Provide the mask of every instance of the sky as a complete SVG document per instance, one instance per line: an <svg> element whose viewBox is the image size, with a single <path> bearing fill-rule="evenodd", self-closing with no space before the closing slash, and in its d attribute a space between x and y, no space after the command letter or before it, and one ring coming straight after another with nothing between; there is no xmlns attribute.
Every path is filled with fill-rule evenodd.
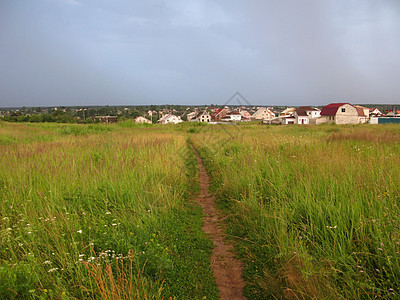
<svg viewBox="0 0 400 300"><path fill-rule="evenodd" d="M384 104L400 104L400 0L218 0L149 0L143 1L123 0L0 0L0 107L19 106L71 106L102 105L223 104L238 90L251 105L323 105L333 102Z"/></svg>

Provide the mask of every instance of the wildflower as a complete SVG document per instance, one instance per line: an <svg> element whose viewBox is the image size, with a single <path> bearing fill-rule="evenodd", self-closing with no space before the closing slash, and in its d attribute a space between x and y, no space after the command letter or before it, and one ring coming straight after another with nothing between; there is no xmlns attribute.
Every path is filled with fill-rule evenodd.
<svg viewBox="0 0 400 300"><path fill-rule="evenodd" d="M50 273L58 270L58 268L53 268L47 271Z"/></svg>
<svg viewBox="0 0 400 300"><path fill-rule="evenodd" d="M384 243L380 243L381 246L384 246Z"/></svg>
<svg viewBox="0 0 400 300"><path fill-rule="evenodd" d="M383 249L382 248L378 248L379 251L383 251Z"/></svg>
<svg viewBox="0 0 400 300"><path fill-rule="evenodd" d="M380 270L379 269L375 269L376 272L380 272Z"/></svg>
<svg viewBox="0 0 400 300"><path fill-rule="evenodd" d="M27 234L31 234L31 232L27 232Z"/></svg>
<svg viewBox="0 0 400 300"><path fill-rule="evenodd" d="M44 261L43 263L44 265L49 264L53 263L52 262L47 260L48 261Z"/></svg>
<svg viewBox="0 0 400 300"><path fill-rule="evenodd" d="M82 230L78 230L77 233L81 234L82 232Z"/></svg>
<svg viewBox="0 0 400 300"><path fill-rule="evenodd" d="M112 226L117 226L117 224L115 223L113 223Z"/></svg>
<svg viewBox="0 0 400 300"><path fill-rule="evenodd" d="M112 213L108 211L104 214L109 215Z"/></svg>
<svg viewBox="0 0 400 300"><path fill-rule="evenodd" d="M80 254L79 257L83 257L84 255L85 254Z"/></svg>

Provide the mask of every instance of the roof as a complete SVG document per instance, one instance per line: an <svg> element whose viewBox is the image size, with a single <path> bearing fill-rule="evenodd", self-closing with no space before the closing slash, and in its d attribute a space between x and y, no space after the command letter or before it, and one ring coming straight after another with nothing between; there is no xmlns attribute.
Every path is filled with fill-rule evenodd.
<svg viewBox="0 0 400 300"><path fill-rule="evenodd" d="M212 117L214 117L218 115L223 109L216 109L212 115Z"/></svg>
<svg viewBox="0 0 400 300"><path fill-rule="evenodd" d="M241 115L241 113L236 111L231 111L233 112L230 112L226 115Z"/></svg>
<svg viewBox="0 0 400 300"><path fill-rule="evenodd" d="M365 116L364 111L364 109L362 107L356 106L357 111L359 116L364 117Z"/></svg>
<svg viewBox="0 0 400 300"><path fill-rule="evenodd" d="M321 111L321 116L332 116L336 115L337 111L339 108L340 107L347 104L352 105L348 103L332 103L328 105L323 107Z"/></svg>
<svg viewBox="0 0 400 300"><path fill-rule="evenodd" d="M295 110L298 116L307 116L307 111L318 111L318 109L310 107L311 106L302 106L300 107Z"/></svg>

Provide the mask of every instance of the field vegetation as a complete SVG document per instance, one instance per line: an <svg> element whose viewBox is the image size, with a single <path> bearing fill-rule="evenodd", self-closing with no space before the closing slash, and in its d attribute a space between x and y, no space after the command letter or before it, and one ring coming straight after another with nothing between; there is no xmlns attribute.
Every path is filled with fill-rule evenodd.
<svg viewBox="0 0 400 300"><path fill-rule="evenodd" d="M360 299L397 297L400 291L400 167L400 129L397 125L357 126L286 126L181 124L176 126L138 125L128 122L109 125L92 124L20 123L0 123L0 298L71 299L75 298L118 299L218 299L218 293L209 260L212 244L201 230L201 211L191 200L198 189L196 160L189 144L194 145L201 155L212 180L212 188L226 221L228 237L236 244L237 253L244 263L245 295L250 299Z"/></svg>
<svg viewBox="0 0 400 300"><path fill-rule="evenodd" d="M244 278L248 283L244 294L250 299L359 299L396 297L400 291L400 207L400 128L394 125L380 126L253 126L238 126L235 130L225 127L207 127L193 135L192 140L203 158L210 173L219 205L227 215L228 234L236 242L238 252L245 264Z"/></svg>
<svg viewBox="0 0 400 300"><path fill-rule="evenodd" d="M217 298L217 292L214 278L209 267L209 256L212 244L201 230L201 210L188 202L197 189L197 165L192 151L184 151L188 146L184 132L172 131L170 127L157 127L135 126L129 123L120 125L34 124L17 124L0 122L0 251L0 298L68 299L72 298L125 299L194 299L206 296Z"/></svg>

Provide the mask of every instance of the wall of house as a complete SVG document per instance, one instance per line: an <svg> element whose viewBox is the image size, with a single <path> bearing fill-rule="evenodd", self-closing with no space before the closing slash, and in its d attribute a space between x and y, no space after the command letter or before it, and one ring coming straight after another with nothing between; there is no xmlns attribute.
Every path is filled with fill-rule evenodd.
<svg viewBox="0 0 400 300"><path fill-rule="evenodd" d="M329 123L333 123L334 121L334 117L333 119L328 116L322 116L320 117L315 119L315 124L319 125L320 124Z"/></svg>
<svg viewBox="0 0 400 300"><path fill-rule="evenodd" d="M297 124L309 124L309 118L304 116L297 116L296 121Z"/></svg>
<svg viewBox="0 0 400 300"><path fill-rule="evenodd" d="M337 124L358 124L359 121L357 109L353 106L349 104L346 104L338 108L335 118L336 125Z"/></svg>
<svg viewBox="0 0 400 300"><path fill-rule="evenodd" d="M320 117L320 111L311 111L310 118L315 118Z"/></svg>

